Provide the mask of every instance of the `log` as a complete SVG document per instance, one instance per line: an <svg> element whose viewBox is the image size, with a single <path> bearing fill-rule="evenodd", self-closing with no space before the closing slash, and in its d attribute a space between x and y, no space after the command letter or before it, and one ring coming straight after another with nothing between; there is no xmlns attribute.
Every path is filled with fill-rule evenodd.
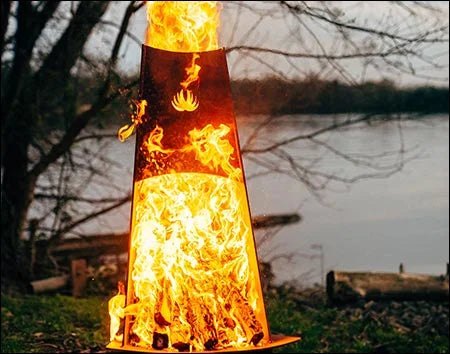
<svg viewBox="0 0 450 354"><path fill-rule="evenodd" d="M68 284L70 278L69 275L61 275L63 276L58 276L36 281L32 281L29 288L32 293L37 294L41 293L54 291L60 289L64 287Z"/></svg>
<svg viewBox="0 0 450 354"><path fill-rule="evenodd" d="M400 273L353 272L337 271L330 271L327 275L327 284L326 284L328 299L330 303L339 304L355 302L361 300L423 300L448 301L449 297L449 280L443 276L425 275L420 274Z"/></svg>

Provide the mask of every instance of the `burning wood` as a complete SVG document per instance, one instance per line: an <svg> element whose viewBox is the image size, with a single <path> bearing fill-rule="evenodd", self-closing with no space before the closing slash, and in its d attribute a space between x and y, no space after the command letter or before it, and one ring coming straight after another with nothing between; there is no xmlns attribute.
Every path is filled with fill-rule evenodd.
<svg viewBox="0 0 450 354"><path fill-rule="evenodd" d="M155 349L159 349L160 350L168 347L169 339L167 334L163 334L156 332L154 332L153 339L152 347Z"/></svg>
<svg viewBox="0 0 450 354"><path fill-rule="evenodd" d="M181 352L186 352L190 350L190 345L187 343L177 342L172 345L175 349L176 349Z"/></svg>
<svg viewBox="0 0 450 354"><path fill-rule="evenodd" d="M158 312L155 314L155 318L154 318L156 323L161 326L168 326L172 323L166 321L165 319L160 312Z"/></svg>

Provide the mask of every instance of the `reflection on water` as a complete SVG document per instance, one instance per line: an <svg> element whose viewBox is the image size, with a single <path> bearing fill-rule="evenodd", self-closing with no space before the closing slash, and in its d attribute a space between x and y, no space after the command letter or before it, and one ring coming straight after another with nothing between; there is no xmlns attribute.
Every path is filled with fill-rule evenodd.
<svg viewBox="0 0 450 354"><path fill-rule="evenodd" d="M312 195L303 184L285 175L271 174L247 180L252 215L299 212L305 219L300 223L283 228L269 246L269 256L297 251L302 254L311 255L318 251L311 249L312 244L322 244L325 257L325 270L333 269L387 271L397 271L401 261L405 266L406 271L442 274L445 270L445 264L449 258L449 186L449 117L441 115L419 121L402 121L402 133L405 149L411 149L415 158L406 164L401 171L386 179L364 179L347 187L343 184L333 183L327 186L321 203ZM362 154L377 156L386 151L398 151L401 142L397 122L371 125L362 124L357 127L322 136L321 139L336 148L357 158ZM316 170L351 177L368 171L345 162L329 151L307 141L300 141L290 145L286 150ZM283 116L261 129L258 141L259 146L316 130L338 118L329 116ZM131 188L134 157L134 138L125 143L113 142L108 151L109 158L120 161L124 167L120 173L115 172L110 181ZM320 260L300 256L293 264L277 263L275 269L277 279L281 281L294 278L313 269L309 280L320 281ZM85 232L98 233L127 230L129 223L130 206L126 205L115 214L85 228ZM242 148L246 148L246 141L261 117L237 119ZM244 155L244 165L247 178L258 173L258 167ZM378 162L385 164L396 162L397 154L378 157Z"/></svg>

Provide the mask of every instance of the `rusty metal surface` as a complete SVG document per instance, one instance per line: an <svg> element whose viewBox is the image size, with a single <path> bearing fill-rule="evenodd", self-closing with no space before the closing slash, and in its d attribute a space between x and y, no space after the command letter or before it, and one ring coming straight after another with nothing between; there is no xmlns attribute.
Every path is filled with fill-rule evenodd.
<svg viewBox="0 0 450 354"><path fill-rule="evenodd" d="M236 167L242 168L238 145L238 141L230 87L228 70L224 49L198 53L199 57L196 62L202 67L199 74L200 79L191 88L199 103L199 108L191 112L178 112L171 103L173 98L180 90L180 84L186 76L185 68L192 61L193 53L172 52L158 49L143 45L142 52L140 88L140 99L147 99L148 105L142 123L137 128L137 142L134 182L145 178L171 172L198 172L213 173L226 176L222 171L212 171L198 162L193 154L182 154L174 153L164 159L164 166L154 166L143 156L141 146L150 133L157 125L164 130L164 137L161 142L165 149L180 149L185 145L189 133L193 128L200 129L211 123L216 129L221 123L227 125L231 130L227 137L234 150L231 163Z"/></svg>
<svg viewBox="0 0 450 354"><path fill-rule="evenodd" d="M226 171L213 167L208 163L203 164L194 153L184 147L189 145L188 136L194 130L202 130L212 124L214 132L223 124L231 130L223 137L233 149L230 162L238 173L233 175L233 179L238 182L244 182L244 174L242 168L236 124L233 109L225 51L221 49L209 52L193 53L168 52L143 45L142 51L140 97L148 102L146 112L137 128L137 134L135 160L134 187L149 177L160 178L156 176L190 172L211 174L231 178ZM187 66L192 62L194 55L198 55L197 64L201 66L199 78L189 89L199 102L198 108L192 111L179 111L172 104L174 97L180 90L180 83L185 79ZM298 340L298 338L290 337L270 338L264 306L262 302L258 307L257 322L262 324L262 332L270 344L263 346L250 346L245 349L230 348L221 352L235 352L265 350ZM152 348L141 348L130 345L130 327L133 320L129 315L125 319L123 346L117 343L112 343L107 347L111 349L145 352L161 352ZM256 288L259 293L259 300L262 296L256 250L252 234L247 249L250 266L256 277ZM133 287L129 274L126 305L130 305L134 302L132 292ZM135 260L135 256L131 251L131 236L130 238L128 270ZM247 203L243 217L247 219L250 227L250 216ZM163 131L157 140L149 139L153 133ZM135 202L136 190L133 190L133 210ZM147 146L151 141L152 150ZM177 352L175 348L170 352Z"/></svg>

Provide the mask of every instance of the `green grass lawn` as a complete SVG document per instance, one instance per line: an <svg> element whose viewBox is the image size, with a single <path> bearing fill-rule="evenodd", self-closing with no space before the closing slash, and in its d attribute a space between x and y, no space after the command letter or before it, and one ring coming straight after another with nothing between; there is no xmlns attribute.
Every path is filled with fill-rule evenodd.
<svg viewBox="0 0 450 354"><path fill-rule="evenodd" d="M107 299L99 297L91 297L84 299L75 299L71 297L59 295L49 296L29 296L13 297L1 295L1 352L8 352L87 352L104 351L108 340L108 328ZM283 333L289 335L300 335L303 339L299 343L276 349L276 352L301 353L322 352L352 352L433 353L449 351L449 337L444 335L426 335L412 332L404 333L388 326L379 326L363 319L354 319L344 311L328 307L324 304L311 307L307 306L300 309L298 304L286 298L273 294L273 297L266 300L268 318L272 333Z"/></svg>
<svg viewBox="0 0 450 354"><path fill-rule="evenodd" d="M107 300L97 297L92 297L84 299L76 299L72 297L59 295L51 296L31 296L11 297L2 295L1 302L1 332L2 352L65 352L69 350L78 352L91 348L103 349L108 341L108 331Z"/></svg>
<svg viewBox="0 0 450 354"><path fill-rule="evenodd" d="M375 352L382 353L449 353L449 337L440 335L425 335L411 332L403 333L390 326L379 326L363 319L354 319L343 311L322 305L311 309L297 310L295 304L289 301L280 301L274 298L266 301L268 316L271 332L298 335L302 336L302 340L292 345L276 349L275 352L282 353L311 353L315 352L326 353L371 353Z"/></svg>

